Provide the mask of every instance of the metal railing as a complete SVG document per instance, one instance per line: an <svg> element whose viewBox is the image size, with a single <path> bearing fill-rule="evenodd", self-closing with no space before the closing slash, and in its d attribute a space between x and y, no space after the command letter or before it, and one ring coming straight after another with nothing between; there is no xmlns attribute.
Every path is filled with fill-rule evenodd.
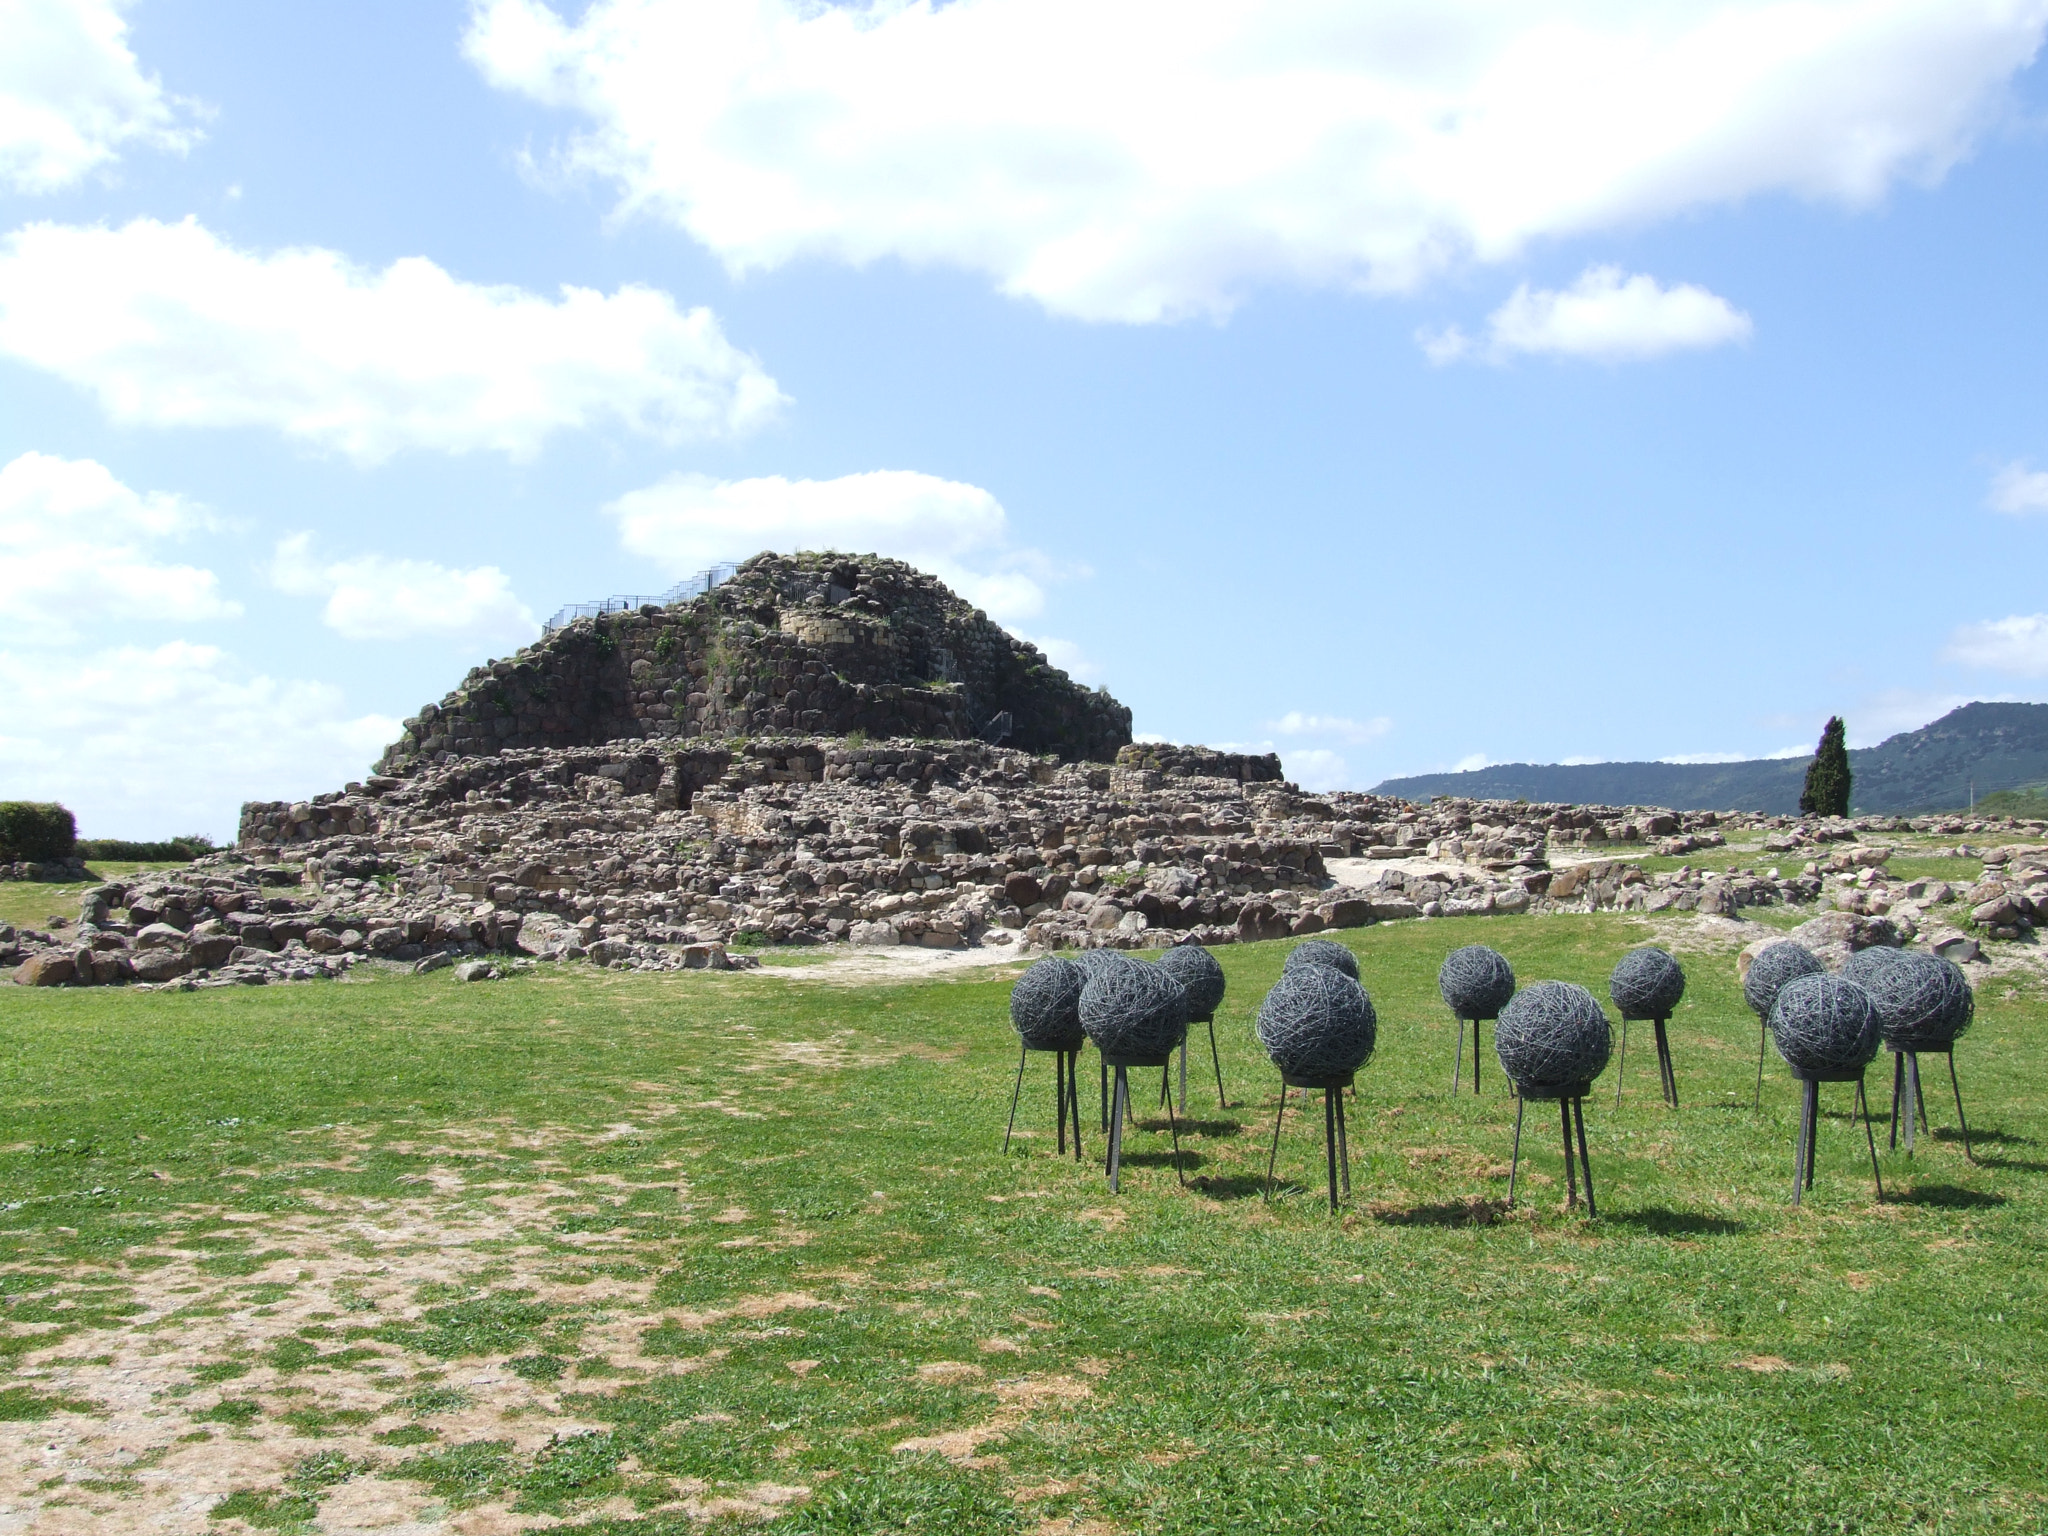
<svg viewBox="0 0 2048 1536"><path fill-rule="evenodd" d="M557 611L544 625L544 635L553 633L579 618L631 611L650 604L663 607L704 595L731 578L737 571L739 562L724 562L705 569L679 583L665 593L653 595L616 595L604 599L568 605Z"/></svg>

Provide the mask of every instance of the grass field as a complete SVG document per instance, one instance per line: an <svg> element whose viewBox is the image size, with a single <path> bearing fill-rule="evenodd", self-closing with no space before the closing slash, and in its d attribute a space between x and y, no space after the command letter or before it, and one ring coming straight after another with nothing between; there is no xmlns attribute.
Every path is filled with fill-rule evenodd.
<svg viewBox="0 0 2048 1536"><path fill-rule="evenodd" d="M466 988L442 974L189 994L0 988L0 1364L0 1531L499 1530L685 1531L772 1515L783 1532L2038 1531L2048 1525L2047 1115L2041 1107L2043 998L2029 986L1991 984L1959 1056L1979 1163L1965 1162L1944 1085L1914 1158L1888 1153L1880 1205L1844 1089L1827 1089L1818 1186L1802 1211L1788 1208L1795 1092L1773 1056L1761 1116L1751 1112L1757 1028L1740 1006L1731 952L1683 952L1692 983L1672 1032L1684 1108L1664 1109L1642 1031L1617 1110L1612 1069L1586 1108L1602 1216L1565 1214L1553 1109L1532 1106L1519 1210L1502 1213L1513 1110L1489 1053L1482 1096L1448 1097L1453 1033L1432 984L1447 949L1480 940L1505 951L1524 980L1557 976L1594 986L1648 923L1608 917L1415 921L1348 933L1380 1010L1380 1044L1351 1109L1354 1202L1333 1217L1321 1197L1320 1116L1287 1118L1279 1199L1259 1198L1278 1084L1249 1029L1286 944L1220 949L1232 988L1219 1020L1230 1109L1197 1059L1180 1188L1162 1118L1131 1133L1121 1196L1101 1178L1092 1063L1084 1057L1088 1162L1053 1154L1049 1060L1032 1059L1014 1152L998 1154L1016 1058L1003 968L974 979L849 988L821 968L643 978L557 967Z"/></svg>

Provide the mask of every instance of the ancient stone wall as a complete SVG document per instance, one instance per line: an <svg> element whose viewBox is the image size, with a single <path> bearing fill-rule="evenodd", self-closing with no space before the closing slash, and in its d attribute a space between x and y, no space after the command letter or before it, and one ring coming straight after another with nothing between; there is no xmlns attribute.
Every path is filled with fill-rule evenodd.
<svg viewBox="0 0 2048 1536"><path fill-rule="evenodd" d="M1277 753L1255 754L1226 753L1200 746L1145 742L1125 746L1118 751L1115 764L1120 770L1158 773L1163 778L1211 777L1229 779L1245 784L1282 782L1283 776L1281 761Z"/></svg>
<svg viewBox="0 0 2048 1536"><path fill-rule="evenodd" d="M577 747L628 739L743 737L779 733L975 740L1007 713L1008 745L1069 760L1109 761L1130 739L1130 711L1105 692L1080 687L1029 644L1012 637L933 578L899 561L831 554L763 555L711 593L672 606L578 620L506 660L473 670L456 691L422 709L378 764L382 772L403 774L442 755L493 755L511 748Z"/></svg>

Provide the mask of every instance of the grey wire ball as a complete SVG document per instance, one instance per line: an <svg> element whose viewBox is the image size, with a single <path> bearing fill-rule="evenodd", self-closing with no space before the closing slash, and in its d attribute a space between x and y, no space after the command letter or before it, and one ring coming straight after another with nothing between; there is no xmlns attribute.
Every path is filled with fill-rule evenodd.
<svg viewBox="0 0 2048 1536"><path fill-rule="evenodd" d="M1069 961L1091 978L1100 970L1141 963L1125 951L1106 948L1094 948L1075 951Z"/></svg>
<svg viewBox="0 0 2048 1536"><path fill-rule="evenodd" d="M1609 981L1610 998L1625 1020L1670 1019L1683 996L1686 984L1684 973L1674 958L1666 951L1652 946L1629 951L1615 966Z"/></svg>
<svg viewBox="0 0 2048 1536"><path fill-rule="evenodd" d="M1896 1050L1940 1052L1949 1050L1974 1019L1974 995L1965 976L1956 964L1943 957L1893 950L1893 958L1853 978L1868 993L1877 1015L1879 1033L1884 1044Z"/></svg>
<svg viewBox="0 0 2048 1536"><path fill-rule="evenodd" d="M1342 944L1326 939L1310 938L1293 948L1286 957L1283 967L1283 973L1291 972L1308 965L1318 965L1336 969L1355 981L1359 980L1359 968L1356 958L1350 950Z"/></svg>
<svg viewBox="0 0 2048 1536"><path fill-rule="evenodd" d="M1597 1000L1585 987L1558 981L1543 981L1519 990L1499 1013L1494 1032L1495 1048L1503 1070L1523 1098L1536 1099L1583 1096L1585 1087L1603 1071L1611 1055L1611 1025Z"/></svg>
<svg viewBox="0 0 2048 1536"><path fill-rule="evenodd" d="M1481 945L1471 945L1453 951L1445 960L1439 974L1440 993L1455 1017L1462 1019L1497 1018L1515 993L1515 977L1507 960L1495 950Z"/></svg>
<svg viewBox="0 0 2048 1536"><path fill-rule="evenodd" d="M1164 1059L1186 1036L1188 1013L1187 995L1179 981L1156 966L1130 961L1120 965L1097 967L1087 981L1080 999L1079 1016L1083 1029L1105 1058Z"/></svg>
<svg viewBox="0 0 2048 1536"><path fill-rule="evenodd" d="M1187 996L1189 1018L1193 1020L1212 1018L1224 998L1226 985L1223 969L1214 957L1201 945L1183 944L1164 950L1156 965L1181 984Z"/></svg>
<svg viewBox="0 0 2048 1536"><path fill-rule="evenodd" d="M1768 1020L1775 1045L1797 1079L1826 1081L1857 1077L1879 1049L1878 1016L1869 994L1855 982L1824 973L1794 977L1778 989Z"/></svg>
<svg viewBox="0 0 2048 1536"><path fill-rule="evenodd" d="M1334 967L1310 963L1284 972L1261 1004L1257 1018L1257 1035L1277 1067L1288 1078L1326 1080L1350 1076L1371 1057L1376 1043L1376 1014L1369 996L1358 982Z"/></svg>
<svg viewBox="0 0 2048 1536"><path fill-rule="evenodd" d="M1818 959L1796 942L1787 940L1769 945L1755 956L1742 984L1744 1000L1761 1021L1769 1019L1778 990L1798 977L1822 974L1824 969Z"/></svg>
<svg viewBox="0 0 2048 1536"><path fill-rule="evenodd" d="M1843 978L1855 981L1868 989L1869 983L1878 971L1905 957L1908 952L1886 945L1873 945L1853 953L1843 964L1839 973Z"/></svg>
<svg viewBox="0 0 2048 1536"><path fill-rule="evenodd" d="M1010 999L1010 1017L1023 1043L1034 1050L1077 1051L1086 1041L1077 1010L1087 977L1078 966L1054 956L1036 962L1015 982Z"/></svg>

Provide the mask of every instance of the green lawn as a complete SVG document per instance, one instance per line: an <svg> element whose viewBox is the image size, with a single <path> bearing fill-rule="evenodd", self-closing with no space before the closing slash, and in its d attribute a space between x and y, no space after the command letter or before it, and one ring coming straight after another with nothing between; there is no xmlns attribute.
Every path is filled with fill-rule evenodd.
<svg viewBox="0 0 2048 1536"><path fill-rule="evenodd" d="M217 1528L309 1529L353 1499L402 1497L429 1524L467 1509L608 1531L690 1531L776 1509L778 1531L2038 1531L2048 1524L2048 1335L2042 1309L2048 1176L2037 991L1989 987L1960 1056L1979 1165L1964 1161L1944 1083L1914 1159L1887 1154L1879 1205L1845 1090L1827 1088L1818 1185L1803 1211L1787 1207L1796 1095L1775 1055L1753 1115L1756 1027L1740 1005L1731 953L1684 953L1691 987L1672 1029L1683 1110L1658 1102L1647 1028L1632 1036L1626 1101L1615 1109L1612 1068L1586 1109L1602 1216L1565 1215L1553 1108L1532 1106L1520 1209L1502 1218L1513 1107L1489 1051L1482 1096L1448 1097L1454 1031L1433 991L1443 953L1475 940L1503 949L1524 981L1557 976L1594 986L1648 924L1600 917L1418 921L1347 933L1380 1011L1380 1047L1350 1108L1354 1201L1333 1218L1321 1197L1320 1116L1287 1118L1281 1199L1259 1198L1278 1085L1249 1028L1286 944L1220 949L1232 989L1217 1024L1233 1106L1223 1112L1199 1057L1179 1187L1162 1118L1130 1134L1121 1196L1101 1178L1092 1061L1083 1057L1089 1162L1053 1155L1050 1060L1032 1059L1017 1148L998 1154L1016 1056L1004 1009L1008 976L851 989L814 970L643 978L548 967L490 986L411 976L192 994L0 989L0 1316L0 1505L142 1513L197 1487L216 1500ZM82 1449L68 1478L40 1453L61 1438ZM153 1471L120 1471L113 1440Z"/></svg>
<svg viewBox="0 0 2048 1536"><path fill-rule="evenodd" d="M79 896L95 885L111 879L124 879L147 873L188 868L184 862L95 861L88 866L100 880L87 882L51 883L20 881L0 881L0 923L41 929L54 915L75 923L79 912Z"/></svg>

